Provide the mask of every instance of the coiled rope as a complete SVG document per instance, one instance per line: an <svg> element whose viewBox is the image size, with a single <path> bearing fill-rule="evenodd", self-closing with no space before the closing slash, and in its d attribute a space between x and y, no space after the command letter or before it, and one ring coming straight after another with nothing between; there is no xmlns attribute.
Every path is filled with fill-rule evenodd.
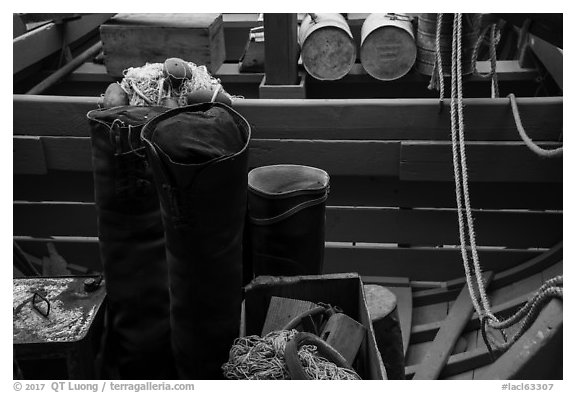
<svg viewBox="0 0 576 393"><path fill-rule="evenodd" d="M225 377L229 379L250 380L284 380L293 378L286 363L285 356L287 343L299 334L296 329L273 331L262 337L255 335L237 338L230 350L229 359L222 367ZM357 380L362 379L350 368L340 367L318 354L316 346L305 344L296 349L304 373L309 379L332 380Z"/></svg>
<svg viewBox="0 0 576 393"><path fill-rule="evenodd" d="M482 322L482 336L491 354L493 346L500 350L506 350L528 329L542 307L553 297L563 298L563 276L558 276L548 281L537 290L533 298L506 320L500 320L492 313L490 304L482 277L482 271L476 245L475 232L468 186L467 164L465 146L463 104L462 71L462 14L454 14L452 44L451 87L451 104L450 102L452 148L460 244L461 253L467 282L472 303L477 314ZM520 120L514 97L510 97L513 111L518 130L522 136L523 129ZM522 321L519 329L514 336L508 339L502 330ZM493 329L501 330L505 341L500 342L486 331L487 326ZM468 238L472 259L471 263L468 256L466 236L468 230ZM443 71L439 65L438 74L443 76ZM441 24L441 18L438 14L437 24ZM439 51L439 46L437 46L437 56Z"/></svg>

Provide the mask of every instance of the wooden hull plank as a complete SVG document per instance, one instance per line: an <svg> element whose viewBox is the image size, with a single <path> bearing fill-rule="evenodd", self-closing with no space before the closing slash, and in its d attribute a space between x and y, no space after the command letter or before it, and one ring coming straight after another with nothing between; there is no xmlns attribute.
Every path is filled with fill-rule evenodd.
<svg viewBox="0 0 576 393"><path fill-rule="evenodd" d="M473 313L474 309L471 300L467 284L462 290L455 302L443 324L436 336L431 347L424 358L414 376L415 380L423 380L438 379L439 375L446 364L456 342L460 336ZM488 286L494 274L490 272L483 274L485 285Z"/></svg>
<svg viewBox="0 0 576 393"><path fill-rule="evenodd" d="M562 301L554 298L542 311L533 324L519 339L482 374L477 379L494 379L498 380L511 379L562 379L562 356L558 356L562 349L563 313Z"/></svg>

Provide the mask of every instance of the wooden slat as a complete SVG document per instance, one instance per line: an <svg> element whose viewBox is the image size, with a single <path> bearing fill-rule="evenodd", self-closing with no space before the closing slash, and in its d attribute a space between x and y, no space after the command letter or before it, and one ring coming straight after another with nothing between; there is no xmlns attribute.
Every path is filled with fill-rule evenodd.
<svg viewBox="0 0 576 393"><path fill-rule="evenodd" d="M490 181L513 182L533 181L538 182L562 182L563 174L562 158L543 159L535 154L526 147L523 142L466 142L466 150L468 169L468 175L471 181ZM402 142L400 170L400 179L421 181L425 180L448 181L454 178L452 147L449 142ZM558 147L558 143L545 143L541 146L548 149Z"/></svg>
<svg viewBox="0 0 576 393"><path fill-rule="evenodd" d="M375 141L317 141L295 140L264 140L252 139L250 143L249 166L254 167L266 165L286 163L307 165L321 168L334 175L353 175L357 174L373 175L396 176L398 171L398 157L400 145L398 142ZM47 168L51 170L84 171L90 171L92 166L91 157L91 143L89 137L52 137L44 136L41 138L44 148ZM30 172L14 172L20 174L30 174ZM23 136L15 136L16 140Z"/></svg>
<svg viewBox="0 0 576 393"><path fill-rule="evenodd" d="M413 379L418 380L433 380L438 378L450 355L458 338L460 337L474 310L469 291L469 287L465 286L451 308L448 314L436 336L432 345L421 363ZM488 286L493 276L493 272L483 274L484 283Z"/></svg>
<svg viewBox="0 0 576 393"><path fill-rule="evenodd" d="M328 241L340 241L386 243L397 243L419 245L459 244L457 213L455 209L408 209L357 207L331 207L328 211L326 228ZM547 247L556 243L562 236L562 212L549 213L522 211L474 210L473 215L475 222L478 245L484 245L516 247Z"/></svg>
<svg viewBox="0 0 576 393"><path fill-rule="evenodd" d="M434 99L398 99L320 100L272 100L236 99L232 105L249 120L253 129L253 138L266 139L403 140L449 140L450 121L448 108L438 115L438 102ZM85 114L98 106L98 97L23 96L13 95L14 135L56 135L89 136L89 130ZM466 132L467 140L520 140L514 123L508 99L465 99L467 126ZM537 141L558 141L562 128L562 97L546 98L517 98L524 126L532 138Z"/></svg>
<svg viewBox="0 0 576 393"><path fill-rule="evenodd" d="M455 208L454 182L402 182L395 178L358 176L336 176L332 174L330 180L330 191L328 204L335 206L382 206ZM470 183L470 192L473 197L472 206L477 209L514 209L563 210L563 188L561 183L516 183ZM44 176L14 174L13 179L14 188L13 200L40 201L93 201L93 183L92 172L50 171Z"/></svg>
<svg viewBox="0 0 576 393"><path fill-rule="evenodd" d="M342 175L393 176L397 176L400 143L392 141L333 141L289 140L253 140L250 145L249 163L250 167L284 163L307 165L323 169L330 174Z"/></svg>
<svg viewBox="0 0 576 393"><path fill-rule="evenodd" d="M13 209L13 234L17 236L32 236L36 237L59 236L69 236L92 237L97 236L97 216L95 207L93 203L68 202L14 202Z"/></svg>
<svg viewBox="0 0 576 393"><path fill-rule="evenodd" d="M401 180L425 180L448 181L453 178L453 173L450 148L447 142L425 143L390 141L318 140L274 139L252 139L250 145L249 167L285 163L308 165L321 168L334 175L383 176L395 177L399 175ZM488 144L471 142L467 148L469 160L469 174L471 181L520 182L562 182L562 159L543 160L535 155L520 142L496 142ZM90 141L89 137L61 137L43 136L41 140L44 147L47 168L52 170L91 171ZM26 145L21 145L21 152L25 152ZM23 138L17 135L15 139ZM28 172L14 172L24 174Z"/></svg>
<svg viewBox="0 0 576 393"><path fill-rule="evenodd" d="M46 25L22 35L13 40L13 72L14 74L58 51L62 49L63 37L66 43L70 44L92 32L96 32L100 25L114 15L112 12L107 14L98 14L86 15L79 19L67 22L61 25L50 23Z"/></svg>
<svg viewBox="0 0 576 393"><path fill-rule="evenodd" d="M464 351L472 351L476 349L477 345L478 331L476 330L474 331L468 332L462 335L462 339L466 340L466 346ZM451 380L469 380L473 379L475 371L476 370L472 369L455 375L448 376L444 379ZM455 356L455 353L450 354Z"/></svg>
<svg viewBox="0 0 576 393"><path fill-rule="evenodd" d="M531 259L527 260L508 269L497 273L492 283L492 288L496 290L528 277L532 275L539 274L549 268L561 263L563 256L563 243L561 240L551 248L543 252ZM414 303L418 305L428 304L440 301L447 301L454 298L453 293L460 290L465 284L465 279L461 277L446 282L443 288L438 288L420 291L414 294Z"/></svg>
<svg viewBox="0 0 576 393"><path fill-rule="evenodd" d="M59 254L63 256L68 263L84 267L96 271L102 271L102 266L100 256L100 252L97 238L67 237L37 238L22 236L15 236L14 239L21 247L26 252L36 257L40 257L48 255L46 245L50 242L54 244Z"/></svg>
<svg viewBox="0 0 576 393"><path fill-rule="evenodd" d="M440 302L424 306L414 307L412 314L412 326L413 328L420 325L432 323L442 321L446 318L448 311L448 302Z"/></svg>
<svg viewBox="0 0 576 393"><path fill-rule="evenodd" d="M546 269L542 273L538 273L501 288L492 291L490 295L493 313L497 316L505 317L509 316L525 304L528 300L532 298L535 292L544 281L557 275L562 273L562 261L561 261ZM418 342L432 340L443 323L439 321L430 323L417 325L413 327L411 341ZM466 327L465 331L477 330L480 326L478 314L474 313ZM497 274L492 282L493 286L497 283Z"/></svg>
<svg viewBox="0 0 576 393"><path fill-rule="evenodd" d="M463 271L460 250L456 248L446 248L424 247L402 248L391 246L359 245L355 246L328 242L325 254L324 273L357 272L362 275L399 276L409 277L414 280L434 281L447 280L462 277ZM478 252L484 269L497 271L506 270L542 253L542 251L534 250L479 248Z"/></svg>
<svg viewBox="0 0 576 393"><path fill-rule="evenodd" d="M541 312L530 328L497 360L477 379L549 379L562 378L562 362L560 354L562 350L563 314L562 300L553 299Z"/></svg>
<svg viewBox="0 0 576 393"><path fill-rule="evenodd" d="M543 64L561 90L563 89L563 50L551 44L536 36L531 35L529 41L530 47L534 53Z"/></svg>
<svg viewBox="0 0 576 393"><path fill-rule="evenodd" d="M244 83L259 84L265 73L255 72L240 72L239 60L244 50L249 37L249 28L232 28L241 35L233 38L234 42L229 42L229 37L233 36L224 18L224 28L227 62L221 66L214 76L220 79L225 88L230 88L229 84ZM109 83L118 79L108 76L105 65L90 63L85 63L70 75L67 81L72 82ZM538 76L537 69L521 68L516 60L512 61L497 61L498 82L515 81L531 81ZM367 74L360 63L356 63L345 77L337 81L330 82L330 84L337 84L344 88L352 83L367 86L380 83ZM420 84L425 87L429 82L429 78L416 72L411 72L400 80L405 83ZM490 71L490 61L480 61L477 65L479 72L486 73ZM489 84L489 80L480 76L470 75L467 79L468 84L473 81ZM233 48L233 53L227 50L236 45L242 46ZM320 81L314 80L309 83L321 83ZM391 82L386 82L388 86Z"/></svg>
<svg viewBox="0 0 576 393"><path fill-rule="evenodd" d="M47 164L41 139L37 136L26 136L24 137L15 138L13 142L13 169L14 173L24 173L38 175L47 174Z"/></svg>
<svg viewBox="0 0 576 393"><path fill-rule="evenodd" d="M443 252L433 248L414 248L410 249L394 248L365 248L336 245L332 243L327 243L325 262L323 273L350 272L357 272L362 275L399 276L413 277L418 280L435 280L441 277L461 277L461 263L459 259L459 251L454 250L450 253ZM92 267L100 265L96 238L59 237L47 238L35 238L17 235L16 239L22 242L22 248L30 253L36 255L26 247L34 246L33 250L45 249L45 243L49 241L56 241L64 249L60 252L60 246L57 247L59 251L66 259L70 258L75 261L68 261L78 265ZM488 251L480 250L480 256L489 256L491 264L486 264L487 269L495 267L516 265L521 261L536 255L539 251L515 250L492 250ZM403 272L386 274L385 272L395 270ZM446 260L451 261L450 266L445 264ZM429 268L434 265L434 269Z"/></svg>

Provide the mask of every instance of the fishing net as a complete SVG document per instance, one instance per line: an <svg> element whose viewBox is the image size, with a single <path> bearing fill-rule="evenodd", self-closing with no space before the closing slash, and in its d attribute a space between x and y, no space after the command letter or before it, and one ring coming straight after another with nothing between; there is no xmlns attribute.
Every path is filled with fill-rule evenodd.
<svg viewBox="0 0 576 393"><path fill-rule="evenodd" d="M229 379L242 380L284 380L291 379L284 359L285 348L287 343L298 331L294 329L274 331L263 337L255 335L237 338L230 351L229 361L222 366L225 377ZM298 351L299 358L306 373L311 379L326 380L357 380L362 379L352 370L338 366L317 354L315 345L302 345Z"/></svg>
<svg viewBox="0 0 576 393"><path fill-rule="evenodd" d="M191 62L186 62L189 66L192 72L191 78L183 80L180 86L175 87L170 83L169 79L164 76L162 63L148 63L141 67L130 67L124 71L124 77L120 83L120 87L125 91L129 98L129 104L133 106L143 106L160 105L162 100L166 98L171 98L176 100L179 106L183 106L187 105L187 95L192 92L202 90L213 92L218 90L229 97L231 96L225 92L218 79L212 77L205 66L198 66Z"/></svg>

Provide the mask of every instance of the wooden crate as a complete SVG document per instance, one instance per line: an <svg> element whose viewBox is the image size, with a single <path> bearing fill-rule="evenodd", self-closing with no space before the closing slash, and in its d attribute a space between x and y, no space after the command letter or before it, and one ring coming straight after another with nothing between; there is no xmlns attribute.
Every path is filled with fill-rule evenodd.
<svg viewBox="0 0 576 393"><path fill-rule="evenodd" d="M210 72L216 72L224 62L225 56L224 35L221 14L191 14L187 13L169 14L131 14L117 15L101 26L100 33L105 55L105 62L108 72L111 76L118 77L122 76L122 71L130 67L139 67L147 63L162 63L167 58L178 57L207 67Z"/></svg>
<svg viewBox="0 0 576 393"><path fill-rule="evenodd" d="M386 372L377 347L373 329L368 311L362 282L359 276L355 274L333 274L329 275L284 277L261 276L256 278L246 287L244 305L244 311L242 317L245 335L260 335L264 324L271 297L276 296L312 302L316 303L320 302L340 307L344 313L362 324L366 329L366 336L360 348L354 367L362 379L387 379Z"/></svg>

